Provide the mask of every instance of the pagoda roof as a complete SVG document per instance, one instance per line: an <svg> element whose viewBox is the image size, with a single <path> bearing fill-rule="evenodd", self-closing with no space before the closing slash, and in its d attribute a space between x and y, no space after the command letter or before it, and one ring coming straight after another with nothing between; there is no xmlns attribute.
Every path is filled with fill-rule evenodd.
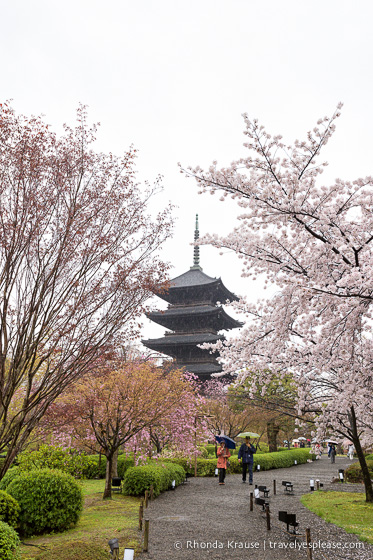
<svg viewBox="0 0 373 560"><path fill-rule="evenodd" d="M220 340L224 340L224 336L211 333L201 332L202 333L184 334L168 334L164 337L155 339L142 340L142 343L146 346L150 348L173 346L190 345L194 346L199 344L208 343L213 344Z"/></svg>
<svg viewBox="0 0 373 560"><path fill-rule="evenodd" d="M168 290L157 292L157 295L170 303L174 303L176 301L177 294L198 288L206 289L209 293L214 292L215 300L223 302L227 300L232 301L238 301L238 297L227 289L220 278L213 278L204 273L199 266L193 266L190 270L175 278L170 280Z"/></svg>
<svg viewBox="0 0 373 560"><path fill-rule="evenodd" d="M222 371L222 365L217 362L213 363L196 363L184 364L180 367L186 368L185 369L190 372L199 375L209 375L213 373L218 373Z"/></svg>
<svg viewBox="0 0 373 560"><path fill-rule="evenodd" d="M220 321L216 325L216 330L226 330L243 326L243 323L240 322L229 316L222 307L218 307L205 304L207 305L193 305L182 307L171 307L163 311L157 311L147 314L148 318L157 323L167 327L170 324L176 319L181 318L192 317L196 318L200 316L206 317L207 316L214 316Z"/></svg>

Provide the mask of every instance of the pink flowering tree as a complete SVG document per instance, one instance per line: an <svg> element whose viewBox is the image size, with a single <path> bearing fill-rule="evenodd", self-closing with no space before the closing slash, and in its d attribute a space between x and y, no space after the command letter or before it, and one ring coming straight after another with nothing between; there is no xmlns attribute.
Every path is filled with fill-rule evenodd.
<svg viewBox="0 0 373 560"><path fill-rule="evenodd" d="M100 449L107 459L106 477L104 498L111 498L111 482L116 452L123 446L129 451L137 444L137 454L147 453L148 448L141 444L154 425L157 429L166 419L173 418L182 408L184 402L188 403L195 390L189 380L179 369L166 372L149 361L119 361L107 363L105 368L85 376L71 387L50 409L47 418L45 418L46 428L64 435L68 435L73 446L75 441L80 445L84 442L85 447L93 450Z"/></svg>
<svg viewBox="0 0 373 560"><path fill-rule="evenodd" d="M112 347L118 348L126 341L136 336L139 330L138 319L150 294L164 279L166 267L157 255L161 244L170 234L170 208L166 209L154 218L149 214L149 203L159 188L157 184L147 191L140 188L136 181L134 164L136 153L131 147L121 158L93 151L95 128L88 127L84 108L78 109L78 121L75 130L66 126L64 134L58 138L40 118L19 116L6 104L0 105L0 413L0 452L6 452L6 458L0 472L0 479L56 397L84 373L91 370Z"/></svg>
<svg viewBox="0 0 373 560"><path fill-rule="evenodd" d="M239 223L232 233L223 238L216 235L206 236L202 242L235 251L243 261L243 276L255 279L257 275L264 275L266 284L276 285L278 291L274 297L259 301L254 305L242 299L236 308L247 315L247 325L237 337L218 345L225 372L237 373L239 384L250 378L252 395L260 387L264 394L272 380L292 375L298 387L297 414L299 421L312 415L317 437L334 436L346 437L354 443L363 473L367 501L373 502L372 484L362 449L373 445L372 309L373 297L373 177L367 177L348 182L337 178L332 185L323 185L321 176L326 162L320 162L320 152L334 133L336 120L340 113L339 105L333 117L320 119L304 140L287 147L280 136L272 136L257 122L244 115L247 156L222 169L215 163L205 172L199 167L187 170L188 176L194 176L203 191L221 194L222 201L229 196L235 199L242 210Z"/></svg>

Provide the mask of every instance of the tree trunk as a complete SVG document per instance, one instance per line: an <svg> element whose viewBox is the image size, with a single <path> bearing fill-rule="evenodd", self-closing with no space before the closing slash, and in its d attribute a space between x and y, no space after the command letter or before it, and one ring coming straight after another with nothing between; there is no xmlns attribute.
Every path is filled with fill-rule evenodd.
<svg viewBox="0 0 373 560"><path fill-rule="evenodd" d="M104 489L103 499L111 499L112 495L111 489L112 485L112 480L113 458L113 453L108 454L110 455L106 455L107 459L106 470L105 491Z"/></svg>
<svg viewBox="0 0 373 560"><path fill-rule="evenodd" d="M353 437L352 438L359 461L362 472L365 489L366 497L366 502L373 503L373 488L368 467L366 461L360 442L357 426L355 412L353 407L351 407L351 411L350 418L352 433Z"/></svg>
<svg viewBox="0 0 373 560"><path fill-rule="evenodd" d="M112 477L118 477L118 459L119 449L118 449L114 452L113 456L112 475Z"/></svg>
<svg viewBox="0 0 373 560"><path fill-rule="evenodd" d="M271 421L267 423L267 435L269 447L269 452L277 452L277 435L280 429L278 425L276 425L274 421Z"/></svg>

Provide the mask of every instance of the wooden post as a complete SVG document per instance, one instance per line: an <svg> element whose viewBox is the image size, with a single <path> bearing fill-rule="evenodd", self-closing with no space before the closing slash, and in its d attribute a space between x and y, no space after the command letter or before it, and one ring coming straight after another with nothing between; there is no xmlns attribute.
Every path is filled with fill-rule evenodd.
<svg viewBox="0 0 373 560"><path fill-rule="evenodd" d="M273 480L273 494L276 495L276 480Z"/></svg>
<svg viewBox="0 0 373 560"><path fill-rule="evenodd" d="M149 493L147 489L145 492L145 508L149 507L148 506L148 499Z"/></svg>
<svg viewBox="0 0 373 560"><path fill-rule="evenodd" d="M145 520L144 539L143 552L148 552L149 531L149 520Z"/></svg>
<svg viewBox="0 0 373 560"><path fill-rule="evenodd" d="M267 529L268 530L272 529L271 528L270 521L270 515L269 506L267 505L265 509L266 513Z"/></svg>
<svg viewBox="0 0 373 560"><path fill-rule="evenodd" d="M154 497L154 488L152 484L150 487L150 500L153 501Z"/></svg>
<svg viewBox="0 0 373 560"><path fill-rule="evenodd" d="M253 492L250 492L250 511L253 511Z"/></svg>
<svg viewBox="0 0 373 560"><path fill-rule="evenodd" d="M144 504L143 500L141 500L139 508L139 530L142 531L143 514L144 508Z"/></svg>
<svg viewBox="0 0 373 560"><path fill-rule="evenodd" d="M306 528L306 538L307 554L307 558L308 560L312 560L312 553L311 540L310 529L308 528Z"/></svg>
<svg viewBox="0 0 373 560"><path fill-rule="evenodd" d="M320 481L318 480L316 480L316 489L319 490L320 488Z"/></svg>

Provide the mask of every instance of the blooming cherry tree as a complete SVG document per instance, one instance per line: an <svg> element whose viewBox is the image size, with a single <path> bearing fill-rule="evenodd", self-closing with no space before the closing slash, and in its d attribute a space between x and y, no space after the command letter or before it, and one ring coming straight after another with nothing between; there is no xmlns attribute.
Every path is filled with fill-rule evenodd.
<svg viewBox="0 0 373 560"><path fill-rule="evenodd" d="M242 209L239 224L229 236L208 235L200 243L209 243L220 249L227 248L236 252L243 262L243 276L255 278L258 274L265 275L265 283L275 285L278 290L274 297L251 304L243 299L235 305L247 316L247 325L237 337L217 345L224 364L224 372L238 373L238 384L251 377L253 395L260 385L263 395L272 380L292 375L298 387L297 414L300 419L312 415L319 436L334 435L346 436L354 443L363 472L367 501L373 501L372 485L362 449L373 445L372 367L373 363L372 328L373 279L373 178L369 176L351 181L337 179L329 186L322 184L321 175L326 164L320 161L320 153L335 131L335 121L340 115L340 104L333 116L322 118L304 140L287 147L280 136L272 136L257 122L244 114L246 143L249 155L234 162L228 168L219 169L216 162L205 172L200 167L186 170L188 175L195 177L203 192L220 193L223 201L228 195L234 198Z"/></svg>
<svg viewBox="0 0 373 560"><path fill-rule="evenodd" d="M166 267L156 254L160 246L170 233L170 208L166 209L155 217L149 215L148 204L158 189L157 184L146 192L141 190L136 182L134 164L136 153L131 147L122 157L94 152L93 148L95 129L87 126L84 107L79 108L77 128L73 129L66 126L64 135L58 138L40 118L18 116L6 103L0 109L0 449L7 454L0 476L4 474L52 402L71 383L88 371L113 347L117 348L137 335L139 329L138 320L153 289L163 281Z"/></svg>

